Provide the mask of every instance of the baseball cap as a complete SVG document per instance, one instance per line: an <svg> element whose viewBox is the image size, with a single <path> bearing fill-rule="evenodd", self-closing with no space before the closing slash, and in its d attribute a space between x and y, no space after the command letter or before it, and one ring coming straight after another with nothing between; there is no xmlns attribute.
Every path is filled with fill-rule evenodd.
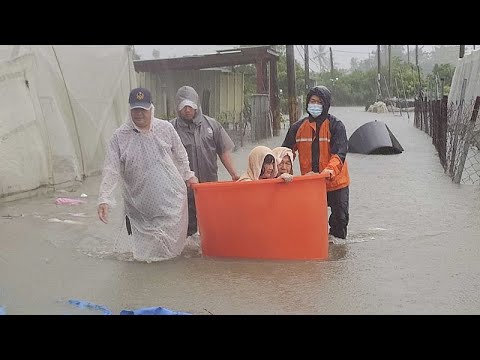
<svg viewBox="0 0 480 360"><path fill-rule="evenodd" d="M181 101L178 107L178 111L181 111L185 106L189 106L193 108L195 110L199 109L198 108L197 104L190 100L186 99L182 101Z"/></svg>
<svg viewBox="0 0 480 360"><path fill-rule="evenodd" d="M130 109L138 108L142 108L146 110L149 110L152 104L152 100L150 91L148 89L142 88L136 88L130 91L129 99Z"/></svg>

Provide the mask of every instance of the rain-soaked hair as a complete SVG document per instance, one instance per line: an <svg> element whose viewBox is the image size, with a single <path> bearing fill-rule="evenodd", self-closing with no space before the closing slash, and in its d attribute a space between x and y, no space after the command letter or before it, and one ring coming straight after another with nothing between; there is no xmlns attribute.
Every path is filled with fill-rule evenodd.
<svg viewBox="0 0 480 360"><path fill-rule="evenodd" d="M269 164L273 164L275 167L275 159L273 155L269 154L268 153L265 157L263 162L261 171L260 175L261 177L264 173L265 169L265 165Z"/></svg>

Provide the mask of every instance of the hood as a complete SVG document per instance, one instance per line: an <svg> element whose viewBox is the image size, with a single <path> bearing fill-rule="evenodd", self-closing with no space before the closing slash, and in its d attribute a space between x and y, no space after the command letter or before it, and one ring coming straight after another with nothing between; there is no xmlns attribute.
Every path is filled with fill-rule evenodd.
<svg viewBox="0 0 480 360"><path fill-rule="evenodd" d="M197 111L194 119L193 120L195 123L195 120L201 118L203 113L202 111L201 104L199 100L199 96L195 89L193 87L187 86L183 86L178 89L178 90L175 96L175 109L178 114L180 112L179 111L178 107L182 101L187 100L191 101L192 102L197 105Z"/></svg>
<svg viewBox="0 0 480 360"><path fill-rule="evenodd" d="M293 163L294 159L293 152L290 148L284 147L277 147L272 150L273 153L276 158L277 162L280 163L283 159L285 155L288 155L292 164L292 168L290 174L293 175Z"/></svg>
<svg viewBox="0 0 480 360"><path fill-rule="evenodd" d="M329 109L331 104L331 93L329 89L327 87L323 86L316 86L312 88L311 88L307 94L306 103L306 108L305 108L308 114L308 104L312 96L315 95L319 96L322 100L323 104L323 109L322 114L317 118L321 120L325 119L328 114Z"/></svg>
<svg viewBox="0 0 480 360"><path fill-rule="evenodd" d="M240 177L239 181L246 180L258 180L261 173L262 168L265 157L270 154L275 158L275 161L273 173L273 177L277 177L278 171L277 164L278 166L278 161L271 149L265 146L257 146L250 152L248 160L248 168L246 172Z"/></svg>

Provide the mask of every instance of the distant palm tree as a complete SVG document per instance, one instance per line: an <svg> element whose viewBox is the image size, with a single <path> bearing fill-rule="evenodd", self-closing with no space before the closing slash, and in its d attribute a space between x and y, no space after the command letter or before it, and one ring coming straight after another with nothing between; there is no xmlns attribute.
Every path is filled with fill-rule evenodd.
<svg viewBox="0 0 480 360"><path fill-rule="evenodd" d="M317 62L318 67L320 72L328 71L330 67L329 52L325 45L318 45L318 47L313 49L313 55Z"/></svg>

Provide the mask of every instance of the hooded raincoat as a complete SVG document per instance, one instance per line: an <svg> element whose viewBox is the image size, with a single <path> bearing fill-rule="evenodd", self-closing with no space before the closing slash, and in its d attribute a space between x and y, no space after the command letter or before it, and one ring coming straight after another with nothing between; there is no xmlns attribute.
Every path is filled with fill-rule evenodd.
<svg viewBox="0 0 480 360"><path fill-rule="evenodd" d="M214 119L203 114L201 105L197 92L191 86L183 86L177 92L175 99L175 104L177 111L181 110L177 107L186 100L190 101L197 106L197 111L193 121L186 121L179 117L175 118L171 122L174 127L177 131L184 146L187 152L191 170L193 170L200 182L211 182L218 181L218 176L217 155L221 155L234 149L234 143L220 123Z"/></svg>
<svg viewBox="0 0 480 360"><path fill-rule="evenodd" d="M293 152L290 148L284 147L279 147L272 149L272 151L276 158L278 163L280 163L286 155L288 155L290 159L290 161L292 165L290 173L290 175L293 175L293 165L294 157Z"/></svg>
<svg viewBox="0 0 480 360"><path fill-rule="evenodd" d="M272 178L276 177L278 173L278 161L271 149L267 147L263 146L258 146L253 148L249 155L248 163L248 167L245 173L241 175L238 181L250 181L259 180L260 175L262 170L264 160L267 155L272 155L275 159L273 171Z"/></svg>
<svg viewBox="0 0 480 360"><path fill-rule="evenodd" d="M121 181L125 215L130 221L132 233L128 235L126 231L121 231L114 250L118 253L131 253L135 260L151 262L168 259L179 255L185 246L188 220L186 180L195 175L190 169L187 154L174 128L169 122L155 118L152 104L152 119L150 131L145 132L139 131L132 120L129 112L126 122L115 131L109 143L104 165L102 180L99 193L98 203L104 203L114 206L115 200L112 195L117 183Z"/></svg>

